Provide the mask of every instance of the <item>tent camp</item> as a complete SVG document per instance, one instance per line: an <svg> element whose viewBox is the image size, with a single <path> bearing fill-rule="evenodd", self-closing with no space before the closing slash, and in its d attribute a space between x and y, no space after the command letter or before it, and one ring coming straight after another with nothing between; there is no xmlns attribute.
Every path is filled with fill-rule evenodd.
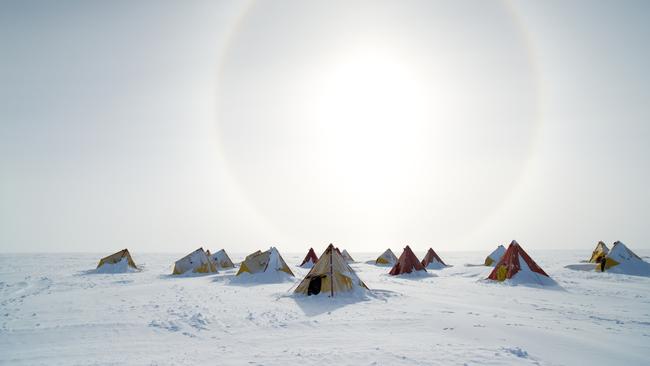
<svg viewBox="0 0 650 366"><path fill-rule="evenodd" d="M500 281L508 280L513 284L529 284L550 285L555 283L535 262L523 249L517 242L513 240L502 257L488 277L489 280Z"/></svg>
<svg viewBox="0 0 650 366"><path fill-rule="evenodd" d="M607 272L643 276L650 276L650 263L645 262L637 255L629 249L626 245L619 241L616 241L607 255L605 265L605 272ZM600 271L600 266L596 264L596 271Z"/></svg>
<svg viewBox="0 0 650 366"><path fill-rule="evenodd" d="M590 263L600 263L600 262L602 258L607 256L609 252L609 249L604 242L600 241L599 241L596 246L592 253L591 257L589 260Z"/></svg>
<svg viewBox="0 0 650 366"><path fill-rule="evenodd" d="M341 254L348 264L349 263L354 263L355 261L347 251L347 250L344 249Z"/></svg>
<svg viewBox="0 0 650 366"><path fill-rule="evenodd" d="M216 263L217 268L219 269L223 269L234 268L235 266L228 255L224 249L221 249L212 255L212 257Z"/></svg>
<svg viewBox="0 0 650 366"><path fill-rule="evenodd" d="M217 269L214 263L204 250L203 248L198 248L198 249L175 262L173 273L175 275L183 274L187 272L198 273L216 273Z"/></svg>
<svg viewBox="0 0 650 366"><path fill-rule="evenodd" d="M295 276L275 247L271 247L270 249L264 252L258 251L247 256L245 260L241 264L239 271L237 272L237 276L246 273L252 274L265 273L284 272L291 276Z"/></svg>
<svg viewBox="0 0 650 366"><path fill-rule="evenodd" d="M307 295L316 295L323 293L332 296L338 293L353 291L357 289L368 289L364 282L359 278L351 267L347 264L345 260L335 249L331 243L314 266L296 288L295 293Z"/></svg>
<svg viewBox="0 0 650 366"><path fill-rule="evenodd" d="M408 245L404 249L397 262L392 268L389 273L391 275L399 275L404 274L411 273L415 271L421 271L426 272L426 270L422 264L417 258Z"/></svg>
<svg viewBox="0 0 650 366"><path fill-rule="evenodd" d="M486 257L484 264L486 266L493 266L497 264L505 253L506 251L505 247L503 245L499 245L495 250Z"/></svg>
<svg viewBox="0 0 650 366"><path fill-rule="evenodd" d="M318 257L315 252L313 248L310 248L304 259L300 265L300 267L307 268L312 268L317 261L318 261Z"/></svg>
<svg viewBox="0 0 650 366"><path fill-rule="evenodd" d="M113 254L103 258L101 258L96 268L101 271L112 272L125 272L131 269L138 270L138 268L134 262L127 248Z"/></svg>
<svg viewBox="0 0 650 366"><path fill-rule="evenodd" d="M395 255L390 248L389 248L376 259L375 264L380 265L393 265L397 262L398 258Z"/></svg>
<svg viewBox="0 0 650 366"><path fill-rule="evenodd" d="M425 268L430 269L439 269L447 267L447 266L442 260L435 252L432 248L431 249L430 247L421 263Z"/></svg>

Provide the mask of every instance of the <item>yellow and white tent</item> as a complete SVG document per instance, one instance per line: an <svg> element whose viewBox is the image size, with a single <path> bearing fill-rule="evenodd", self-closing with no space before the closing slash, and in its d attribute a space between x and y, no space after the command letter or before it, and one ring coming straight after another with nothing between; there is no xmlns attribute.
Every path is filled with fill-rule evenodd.
<svg viewBox="0 0 650 366"><path fill-rule="evenodd" d="M336 293L352 291L356 289L368 289L364 282L359 278L351 267L346 262L342 255L337 252L332 244L330 244L314 266L306 276L295 289L295 293L307 295L316 295L323 293L332 296Z"/></svg>
<svg viewBox="0 0 650 366"><path fill-rule="evenodd" d="M494 266L498 263L505 253L506 251L505 247L503 245L499 245L495 250L486 257L484 265L487 266Z"/></svg>
<svg viewBox="0 0 650 366"><path fill-rule="evenodd" d="M616 273L633 275L650 276L650 264L644 261L621 242L617 240L607 255L605 263L605 272L609 272ZM596 271L601 271L601 266L596 264Z"/></svg>
<svg viewBox="0 0 650 366"><path fill-rule="evenodd" d="M593 250L592 255L589 261L591 263L600 263L600 262L602 258L607 256L609 252L609 249L604 242L600 241L597 244L596 248Z"/></svg>
<svg viewBox="0 0 650 366"><path fill-rule="evenodd" d="M194 273L216 273L217 269L215 263L206 253L203 248L200 248L175 262L173 273L175 275L179 275L190 271Z"/></svg>
<svg viewBox="0 0 650 366"><path fill-rule="evenodd" d="M97 269L103 266L108 265L115 265L119 264L124 261L127 267L130 267L137 270L138 268L134 262L127 248L117 252L113 254L100 259L99 264L98 262Z"/></svg>
<svg viewBox="0 0 650 366"><path fill-rule="evenodd" d="M245 260L241 263L240 268L236 275L238 276L244 273L248 273L252 274L261 273L276 272L281 271L286 273L291 276L295 276L275 247L271 247L270 249L264 252L258 251L247 256Z"/></svg>
<svg viewBox="0 0 650 366"><path fill-rule="evenodd" d="M223 248L212 255L212 257L215 261L218 269L220 268L223 269L234 268L235 266L228 255Z"/></svg>
<svg viewBox="0 0 650 366"><path fill-rule="evenodd" d="M395 255L390 248L389 248L376 259L375 264L380 265L393 265L396 263L398 259Z"/></svg>

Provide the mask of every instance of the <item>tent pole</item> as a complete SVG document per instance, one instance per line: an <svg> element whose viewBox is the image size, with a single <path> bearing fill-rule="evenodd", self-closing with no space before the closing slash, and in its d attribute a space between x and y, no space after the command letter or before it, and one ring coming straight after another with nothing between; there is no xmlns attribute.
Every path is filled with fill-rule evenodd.
<svg viewBox="0 0 650 366"><path fill-rule="evenodd" d="M333 256L332 250L333 252L333 247L331 243L330 245L330 281L331 293L331 297L335 296L334 295L333 286L334 288L333 270L333 266L332 262Z"/></svg>

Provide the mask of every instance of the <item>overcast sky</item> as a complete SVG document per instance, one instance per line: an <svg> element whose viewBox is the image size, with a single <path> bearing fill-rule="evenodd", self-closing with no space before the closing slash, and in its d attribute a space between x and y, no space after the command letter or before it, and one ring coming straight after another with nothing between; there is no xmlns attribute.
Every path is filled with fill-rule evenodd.
<svg viewBox="0 0 650 366"><path fill-rule="evenodd" d="M515 238L527 249L593 249L597 241L623 241L631 248L650 249L648 222L650 206L650 73L650 4L646 1L465 1L319 2L287 1L260 2L226 1L20 1L0 1L0 252L111 252L128 246L132 251L188 252L199 246L242 253L276 244L281 250L300 252L313 245L318 251L331 241L351 251L381 252L388 246L398 251L407 243L417 250L490 250Z"/></svg>

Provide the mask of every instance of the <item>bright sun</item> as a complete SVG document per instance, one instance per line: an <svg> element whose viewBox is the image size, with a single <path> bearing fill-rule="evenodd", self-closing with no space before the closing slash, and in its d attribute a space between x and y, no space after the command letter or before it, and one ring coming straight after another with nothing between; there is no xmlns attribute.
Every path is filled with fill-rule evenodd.
<svg viewBox="0 0 650 366"><path fill-rule="evenodd" d="M396 176L405 174L421 146L421 137L427 125L428 108L427 101L429 93L414 73L415 67L407 61L386 49L370 48L365 47L344 55L330 62L318 76L316 83L320 91L305 101L314 120L314 126L320 135L321 163L329 172L336 172L338 177L347 181L355 194L385 190ZM384 174L390 166L391 174Z"/></svg>

